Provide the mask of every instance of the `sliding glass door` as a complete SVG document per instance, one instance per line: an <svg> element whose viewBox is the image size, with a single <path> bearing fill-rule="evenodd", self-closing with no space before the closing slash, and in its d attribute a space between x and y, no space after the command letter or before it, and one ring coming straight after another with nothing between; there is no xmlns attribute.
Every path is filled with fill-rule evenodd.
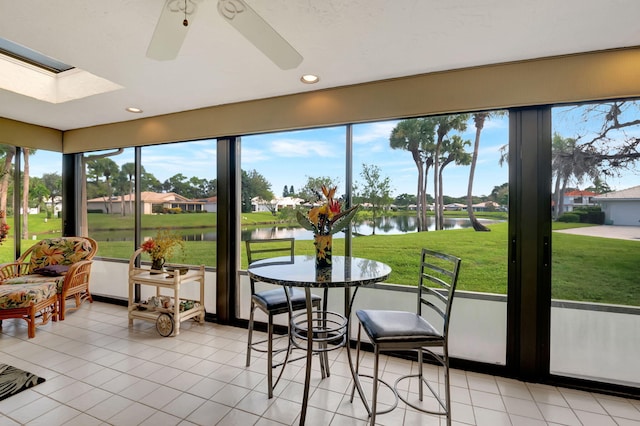
<svg viewBox="0 0 640 426"><path fill-rule="evenodd" d="M553 199L551 210L553 221L552 245L553 249L552 284L550 372L557 375L623 385L640 388L640 282L640 171L637 165L640 130L640 103L636 101L619 101L554 108L552 149Z"/></svg>

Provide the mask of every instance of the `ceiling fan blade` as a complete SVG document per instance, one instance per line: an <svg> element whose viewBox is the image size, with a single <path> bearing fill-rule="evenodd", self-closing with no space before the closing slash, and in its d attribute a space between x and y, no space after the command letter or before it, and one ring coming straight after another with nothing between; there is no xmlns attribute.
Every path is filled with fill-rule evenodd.
<svg viewBox="0 0 640 426"><path fill-rule="evenodd" d="M280 68L284 70L296 68L302 61L303 57L277 32L243 0L218 0L218 11L222 17L226 20L239 32Z"/></svg>
<svg viewBox="0 0 640 426"><path fill-rule="evenodd" d="M183 19L187 18L190 26L195 16L196 6L193 0L166 0L147 50L146 56L150 58L163 61L176 59L186 36L189 26L183 25Z"/></svg>

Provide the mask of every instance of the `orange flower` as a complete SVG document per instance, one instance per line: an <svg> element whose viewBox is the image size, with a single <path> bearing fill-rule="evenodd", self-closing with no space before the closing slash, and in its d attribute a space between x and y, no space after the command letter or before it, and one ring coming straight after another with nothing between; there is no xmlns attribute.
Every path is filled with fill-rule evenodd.
<svg viewBox="0 0 640 426"><path fill-rule="evenodd" d="M157 233L156 238L151 238L146 240L141 244L140 248L144 250L144 252L148 253L152 259L156 260L170 257L175 249L179 247L182 251L184 248L184 242L178 235L174 234L167 230L162 230Z"/></svg>
<svg viewBox="0 0 640 426"><path fill-rule="evenodd" d="M331 235L344 229L353 218L360 206L356 206L344 211L341 211L342 206L338 201L334 199L337 187L328 188L323 184L321 188L322 193L326 199L322 205L311 208L306 216L298 210L296 213L299 223L306 229L310 230L316 235Z"/></svg>

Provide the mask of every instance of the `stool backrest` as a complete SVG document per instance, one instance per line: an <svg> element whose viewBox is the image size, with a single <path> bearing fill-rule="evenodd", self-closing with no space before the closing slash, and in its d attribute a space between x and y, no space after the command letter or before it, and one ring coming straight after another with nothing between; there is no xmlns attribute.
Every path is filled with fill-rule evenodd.
<svg viewBox="0 0 640 426"><path fill-rule="evenodd" d="M249 240L245 241L247 256L249 265L258 260L269 258L284 256L289 256L291 262L293 262L295 242L295 238L278 238L272 239Z"/></svg>
<svg viewBox="0 0 640 426"><path fill-rule="evenodd" d="M288 256L289 258L285 263L293 263L294 258L295 238L277 238L274 239L246 240L245 243L248 261L249 266L255 261L282 256ZM251 295L255 294L255 281L250 278L251 290Z"/></svg>
<svg viewBox="0 0 640 426"><path fill-rule="evenodd" d="M421 257L420 276L419 282L417 312L421 315L429 315L430 311L436 314L441 321L442 329L440 331L445 339L447 338L451 309L457 283L461 259L454 256L426 249L423 248Z"/></svg>

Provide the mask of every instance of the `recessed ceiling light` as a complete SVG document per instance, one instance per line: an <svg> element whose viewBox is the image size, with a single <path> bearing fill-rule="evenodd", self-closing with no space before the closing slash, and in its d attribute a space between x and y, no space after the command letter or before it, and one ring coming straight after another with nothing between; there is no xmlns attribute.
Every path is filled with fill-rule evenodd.
<svg viewBox="0 0 640 426"><path fill-rule="evenodd" d="M318 82L319 81L319 77L315 75L311 74L306 74L301 77L301 81L306 84L313 84Z"/></svg>
<svg viewBox="0 0 640 426"><path fill-rule="evenodd" d="M143 111L142 109L134 107L130 107L126 108L126 111L133 113L142 113Z"/></svg>

